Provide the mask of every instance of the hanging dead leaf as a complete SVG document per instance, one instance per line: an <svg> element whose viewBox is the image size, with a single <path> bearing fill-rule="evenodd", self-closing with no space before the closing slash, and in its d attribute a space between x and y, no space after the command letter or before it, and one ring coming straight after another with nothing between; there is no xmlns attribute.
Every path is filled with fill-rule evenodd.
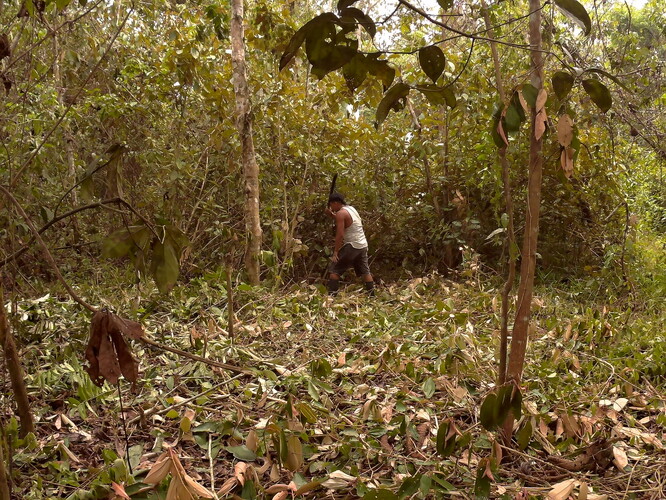
<svg viewBox="0 0 666 500"><path fill-rule="evenodd" d="M86 369L95 385L102 386L105 379L112 384L116 384L121 374L132 382L136 382L138 378L138 365L124 339L124 331L129 336L134 338L138 331L142 331L139 324L118 317L106 311L99 311L94 314L91 324L90 338L85 353L85 358L90 363Z"/></svg>
<svg viewBox="0 0 666 500"><path fill-rule="evenodd" d="M557 132L558 140L561 145L566 148L570 146L573 139L573 122L571 118L568 114L564 114L559 117L557 128Z"/></svg>
<svg viewBox="0 0 666 500"><path fill-rule="evenodd" d="M517 92L521 106L526 115L529 113L529 107L525 99L521 90Z"/></svg>
<svg viewBox="0 0 666 500"><path fill-rule="evenodd" d="M547 99L547 94L546 90L542 88L543 89L540 89L537 96L535 110L536 108L537 113L544 109Z"/></svg>
<svg viewBox="0 0 666 500"><path fill-rule="evenodd" d="M545 109L541 109L537 114L535 118L535 139L540 140L546 130L547 116Z"/></svg>
<svg viewBox="0 0 666 500"><path fill-rule="evenodd" d="M497 127L497 131L499 135L503 141L507 146L509 145L508 140L504 131L501 118L498 122Z"/></svg>
<svg viewBox="0 0 666 500"><path fill-rule="evenodd" d="M575 149L568 147L561 150L561 165L563 170L566 177L570 179L573 174L574 168L573 156L574 158Z"/></svg>
<svg viewBox="0 0 666 500"><path fill-rule="evenodd" d="M123 318L113 314L110 314L111 320L114 328L116 328L120 331L122 335L137 340L143 337L144 333L143 328L140 323Z"/></svg>

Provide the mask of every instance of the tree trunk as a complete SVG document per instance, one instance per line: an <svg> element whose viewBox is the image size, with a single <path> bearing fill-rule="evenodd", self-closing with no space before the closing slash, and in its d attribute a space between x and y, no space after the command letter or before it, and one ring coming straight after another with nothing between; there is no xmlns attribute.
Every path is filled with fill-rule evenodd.
<svg viewBox="0 0 666 500"><path fill-rule="evenodd" d="M242 152L242 158L245 186L245 213L246 227L249 237L245 253L245 264L249 279L252 284L259 284L260 280L259 262L262 236L259 212L259 170L256 160L253 140L251 106L246 73L243 20L244 16L243 0L231 0L231 32L233 83L236 101L236 125L240 136Z"/></svg>
<svg viewBox="0 0 666 500"><path fill-rule="evenodd" d="M17 406L17 411L20 422L20 437L23 437L30 432L34 432L34 422L30 410L24 375L16 347L5 310L3 289L0 284L0 339L7 367L10 377L11 384Z"/></svg>
<svg viewBox="0 0 666 500"><path fill-rule="evenodd" d="M519 384L521 379L527 345L536 262L542 177L542 137L537 139L535 135L536 109L532 107L531 114L529 167L528 194L524 236L521 257L520 282L518 293L517 307L512 336L511 349L507 371L507 380ZM541 33L540 29L541 13L539 0L530 0L529 7L531 13L529 32L531 51L532 71L531 82L538 91L543 88L543 57L541 51ZM505 438L509 439L513 430L514 416L510 412L504 425Z"/></svg>
<svg viewBox="0 0 666 500"><path fill-rule="evenodd" d="M0 443L0 500L11 500L7 469L4 460L3 445L4 444Z"/></svg>

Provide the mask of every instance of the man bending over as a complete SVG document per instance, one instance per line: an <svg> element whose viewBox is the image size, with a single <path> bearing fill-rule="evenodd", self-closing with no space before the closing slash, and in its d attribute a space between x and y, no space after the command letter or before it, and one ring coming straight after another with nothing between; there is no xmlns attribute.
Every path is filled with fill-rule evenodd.
<svg viewBox="0 0 666 500"><path fill-rule="evenodd" d="M365 288L369 295L374 295L374 281L369 269L368 256L368 244L363 229L361 219L356 209L346 204L344 198L340 193L335 192L330 195L326 214L335 219L336 225L334 251L331 264L329 268L329 274L328 290L330 295L336 295L339 287L339 281L342 274L352 266L357 274L363 278Z"/></svg>

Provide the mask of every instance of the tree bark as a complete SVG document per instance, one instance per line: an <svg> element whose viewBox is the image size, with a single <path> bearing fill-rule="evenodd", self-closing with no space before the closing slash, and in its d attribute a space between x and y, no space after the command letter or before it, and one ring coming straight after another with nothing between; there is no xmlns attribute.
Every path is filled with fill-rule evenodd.
<svg viewBox="0 0 666 500"><path fill-rule="evenodd" d="M508 363L507 374L507 380L519 384L521 379L527 345L536 262L537 243L538 239L542 175L542 137L537 139L535 135L536 110L533 106L531 113L528 195L524 234L521 258L520 281L518 292L517 308L512 335L511 350ZM530 0L529 7L531 13L530 18L529 36L531 49L531 82L538 91L543 88L543 58L541 50L542 42L540 27L541 19L541 13L539 0ZM514 418L511 411L504 424L504 432L507 440L512 435Z"/></svg>
<svg viewBox="0 0 666 500"><path fill-rule="evenodd" d="M0 500L11 500L10 490L8 477L7 470L4 459L3 446L0 442Z"/></svg>
<svg viewBox="0 0 666 500"><path fill-rule="evenodd" d="M10 377L11 384L17 406L17 411L20 422L20 437L23 437L30 432L34 432L34 423L30 408L25 382L25 378L16 346L5 310L4 293L2 286L0 284L0 341Z"/></svg>
<svg viewBox="0 0 666 500"><path fill-rule="evenodd" d="M243 22L244 18L244 9L243 0L231 0L231 32L233 83L236 101L236 125L240 136L245 187L245 212L246 228L249 236L245 253L245 265L249 280L253 284L259 284L260 280L259 260L260 256L262 235L259 212L259 170L256 160L253 141L251 105L246 73L246 69Z"/></svg>

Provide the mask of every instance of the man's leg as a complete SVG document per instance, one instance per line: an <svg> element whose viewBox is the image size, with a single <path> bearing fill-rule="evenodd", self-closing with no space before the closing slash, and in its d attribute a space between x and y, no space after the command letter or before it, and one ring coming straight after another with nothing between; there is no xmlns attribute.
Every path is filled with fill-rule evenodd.
<svg viewBox="0 0 666 500"><path fill-rule="evenodd" d="M375 295L374 280L372 274L368 273L369 274L364 274L362 277L364 282L364 286L366 291L368 295L373 296Z"/></svg>
<svg viewBox="0 0 666 500"><path fill-rule="evenodd" d="M329 277L328 286L327 285L329 295L335 296L338 292L339 286L340 275L334 273L330 273Z"/></svg>

